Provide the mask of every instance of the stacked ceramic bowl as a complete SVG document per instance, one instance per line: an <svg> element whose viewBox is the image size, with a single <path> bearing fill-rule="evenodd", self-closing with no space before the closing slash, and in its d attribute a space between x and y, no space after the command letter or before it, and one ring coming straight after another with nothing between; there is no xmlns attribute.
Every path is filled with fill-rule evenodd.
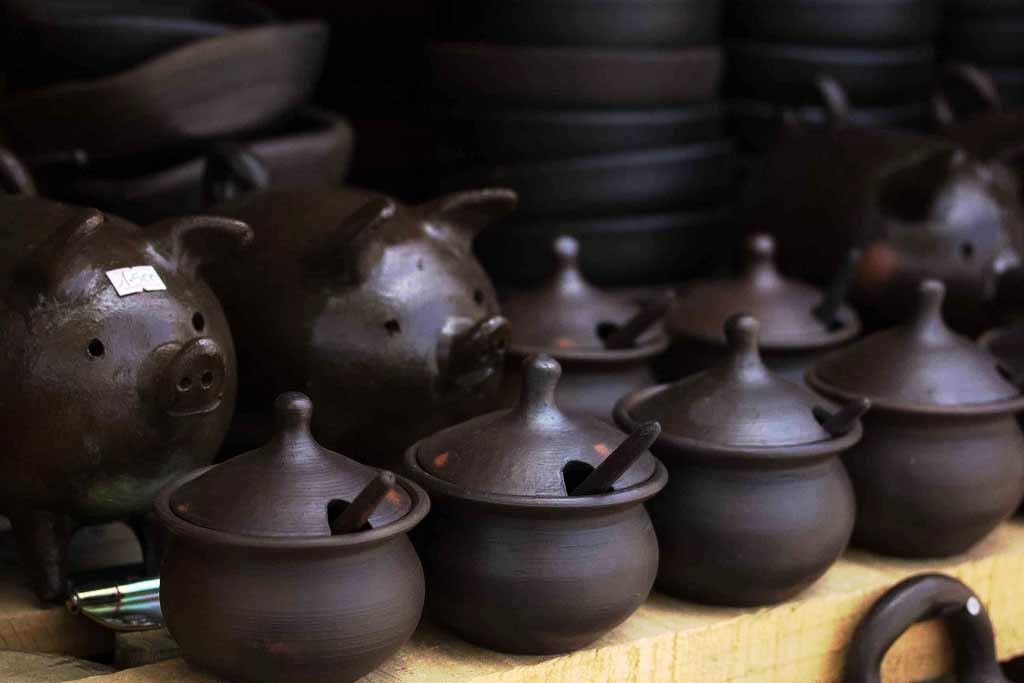
<svg viewBox="0 0 1024 683"><path fill-rule="evenodd" d="M598 284L640 284L687 275L722 241L728 214L720 208L727 203L734 182L733 145L723 134L723 113L717 98L724 60L718 44L721 4L716 0L448 0L439 22L444 40L429 47L447 189L487 186L510 186L520 194L520 208L514 222L497 226L482 236L478 246L488 268L499 281L513 283L535 282L553 269L549 246L556 235L569 234L581 241L584 273Z"/></svg>
<svg viewBox="0 0 1024 683"><path fill-rule="evenodd" d="M1009 104L1024 104L1024 4L1017 0L948 0L943 30L945 51L950 60L970 63L982 68L990 74L997 85L1003 101Z"/></svg>
<svg viewBox="0 0 1024 683"><path fill-rule="evenodd" d="M347 166L352 143L349 125L336 115L307 107L321 69L329 33L321 22L278 23L267 9L246 0L196 0L174 4L157 0L0 0L0 44L8 89L0 97L0 135L31 168L47 196L104 209L141 222L198 211L240 186L340 181Z"/></svg>
<svg viewBox="0 0 1024 683"><path fill-rule="evenodd" d="M846 122L875 127L915 127L926 119L935 55L932 41L940 20L939 0L732 0L728 23L730 68L729 87L734 99L734 121L741 139L755 148L762 147L783 122L783 111L802 124L824 124L838 115ZM828 78L839 88L822 86Z"/></svg>

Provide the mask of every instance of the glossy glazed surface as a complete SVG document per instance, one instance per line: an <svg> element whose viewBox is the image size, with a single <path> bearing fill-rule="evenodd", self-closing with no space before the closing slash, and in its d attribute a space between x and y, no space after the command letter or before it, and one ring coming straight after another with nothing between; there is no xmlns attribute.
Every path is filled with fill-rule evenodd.
<svg viewBox="0 0 1024 683"><path fill-rule="evenodd" d="M66 552L71 529L78 523L107 521L145 515L160 487L181 473L211 462L231 421L237 387L234 344L220 305L199 274L200 267L252 239L250 229L239 221L216 218L182 218L143 228L95 211L34 198L0 196L0 277L3 283L0 304L0 377L5 388L4 411L11 440L0 461L0 497L20 539L20 552L42 599L59 599L65 590ZM139 283L118 269L150 266L164 288L148 277L149 290L120 295L116 288Z"/></svg>

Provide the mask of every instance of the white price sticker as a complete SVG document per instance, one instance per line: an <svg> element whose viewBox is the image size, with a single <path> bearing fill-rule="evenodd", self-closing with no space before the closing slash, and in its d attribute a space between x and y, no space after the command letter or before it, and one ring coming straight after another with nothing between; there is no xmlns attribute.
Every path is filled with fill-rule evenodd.
<svg viewBox="0 0 1024 683"><path fill-rule="evenodd" d="M151 266L138 266L136 267L122 268L105 272L106 276L120 296L124 296L149 291L162 291L167 289L156 270Z"/></svg>

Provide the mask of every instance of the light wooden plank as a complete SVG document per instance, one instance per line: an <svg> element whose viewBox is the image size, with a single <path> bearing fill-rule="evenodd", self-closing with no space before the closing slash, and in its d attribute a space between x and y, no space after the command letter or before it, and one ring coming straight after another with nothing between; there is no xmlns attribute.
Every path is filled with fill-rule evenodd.
<svg viewBox="0 0 1024 683"><path fill-rule="evenodd" d="M426 623L398 655L361 683L578 683L583 680L592 683L839 683L845 647L858 620L879 595L902 578L925 571L944 571L970 584L990 611L997 632L999 657L1006 659L1024 654L1024 600L1019 600L1019 585L1024 573L1024 521L1015 520L1004 525L968 555L941 561L915 562L886 559L853 550L818 583L797 599L776 607L757 609L727 609L693 605L656 593L638 613L591 648L562 657L528 657L503 655L471 646L437 627ZM938 677L950 669L950 644L936 623L916 625L894 647L885 661L886 683L920 681ZM91 683L221 683L177 659L87 680Z"/></svg>
<svg viewBox="0 0 1024 683"><path fill-rule="evenodd" d="M7 683L62 683L92 677L112 671L110 667L88 661L68 657L61 655L3 651L0 655L0 681Z"/></svg>

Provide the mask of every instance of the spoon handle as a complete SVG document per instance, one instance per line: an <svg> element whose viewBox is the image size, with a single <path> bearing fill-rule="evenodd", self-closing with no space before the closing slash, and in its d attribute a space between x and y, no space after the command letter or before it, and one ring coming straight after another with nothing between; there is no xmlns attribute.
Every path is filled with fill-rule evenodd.
<svg viewBox="0 0 1024 683"><path fill-rule="evenodd" d="M660 423L653 421L642 424L631 434L609 455L578 485L570 492L570 496L583 496L600 494L609 491L615 483L636 460L655 442L661 431Z"/></svg>
<svg viewBox="0 0 1024 683"><path fill-rule="evenodd" d="M838 312L846 299L849 290L853 282L857 267L862 255L862 251L856 247L848 252L844 262L836 273L825 294L824 298L812 311L813 315L830 329L843 323L838 317Z"/></svg>
<svg viewBox="0 0 1024 683"><path fill-rule="evenodd" d="M395 475L389 471L381 471L378 476L371 480L358 495L337 517L330 521L331 535L337 535L357 532L364 528L372 514L396 485Z"/></svg>
<svg viewBox="0 0 1024 683"><path fill-rule="evenodd" d="M643 334L653 325L663 317L674 299L674 293L669 290L660 294L642 308L639 312L618 328L604 340L605 347L610 350L619 350L634 347L639 337Z"/></svg>

